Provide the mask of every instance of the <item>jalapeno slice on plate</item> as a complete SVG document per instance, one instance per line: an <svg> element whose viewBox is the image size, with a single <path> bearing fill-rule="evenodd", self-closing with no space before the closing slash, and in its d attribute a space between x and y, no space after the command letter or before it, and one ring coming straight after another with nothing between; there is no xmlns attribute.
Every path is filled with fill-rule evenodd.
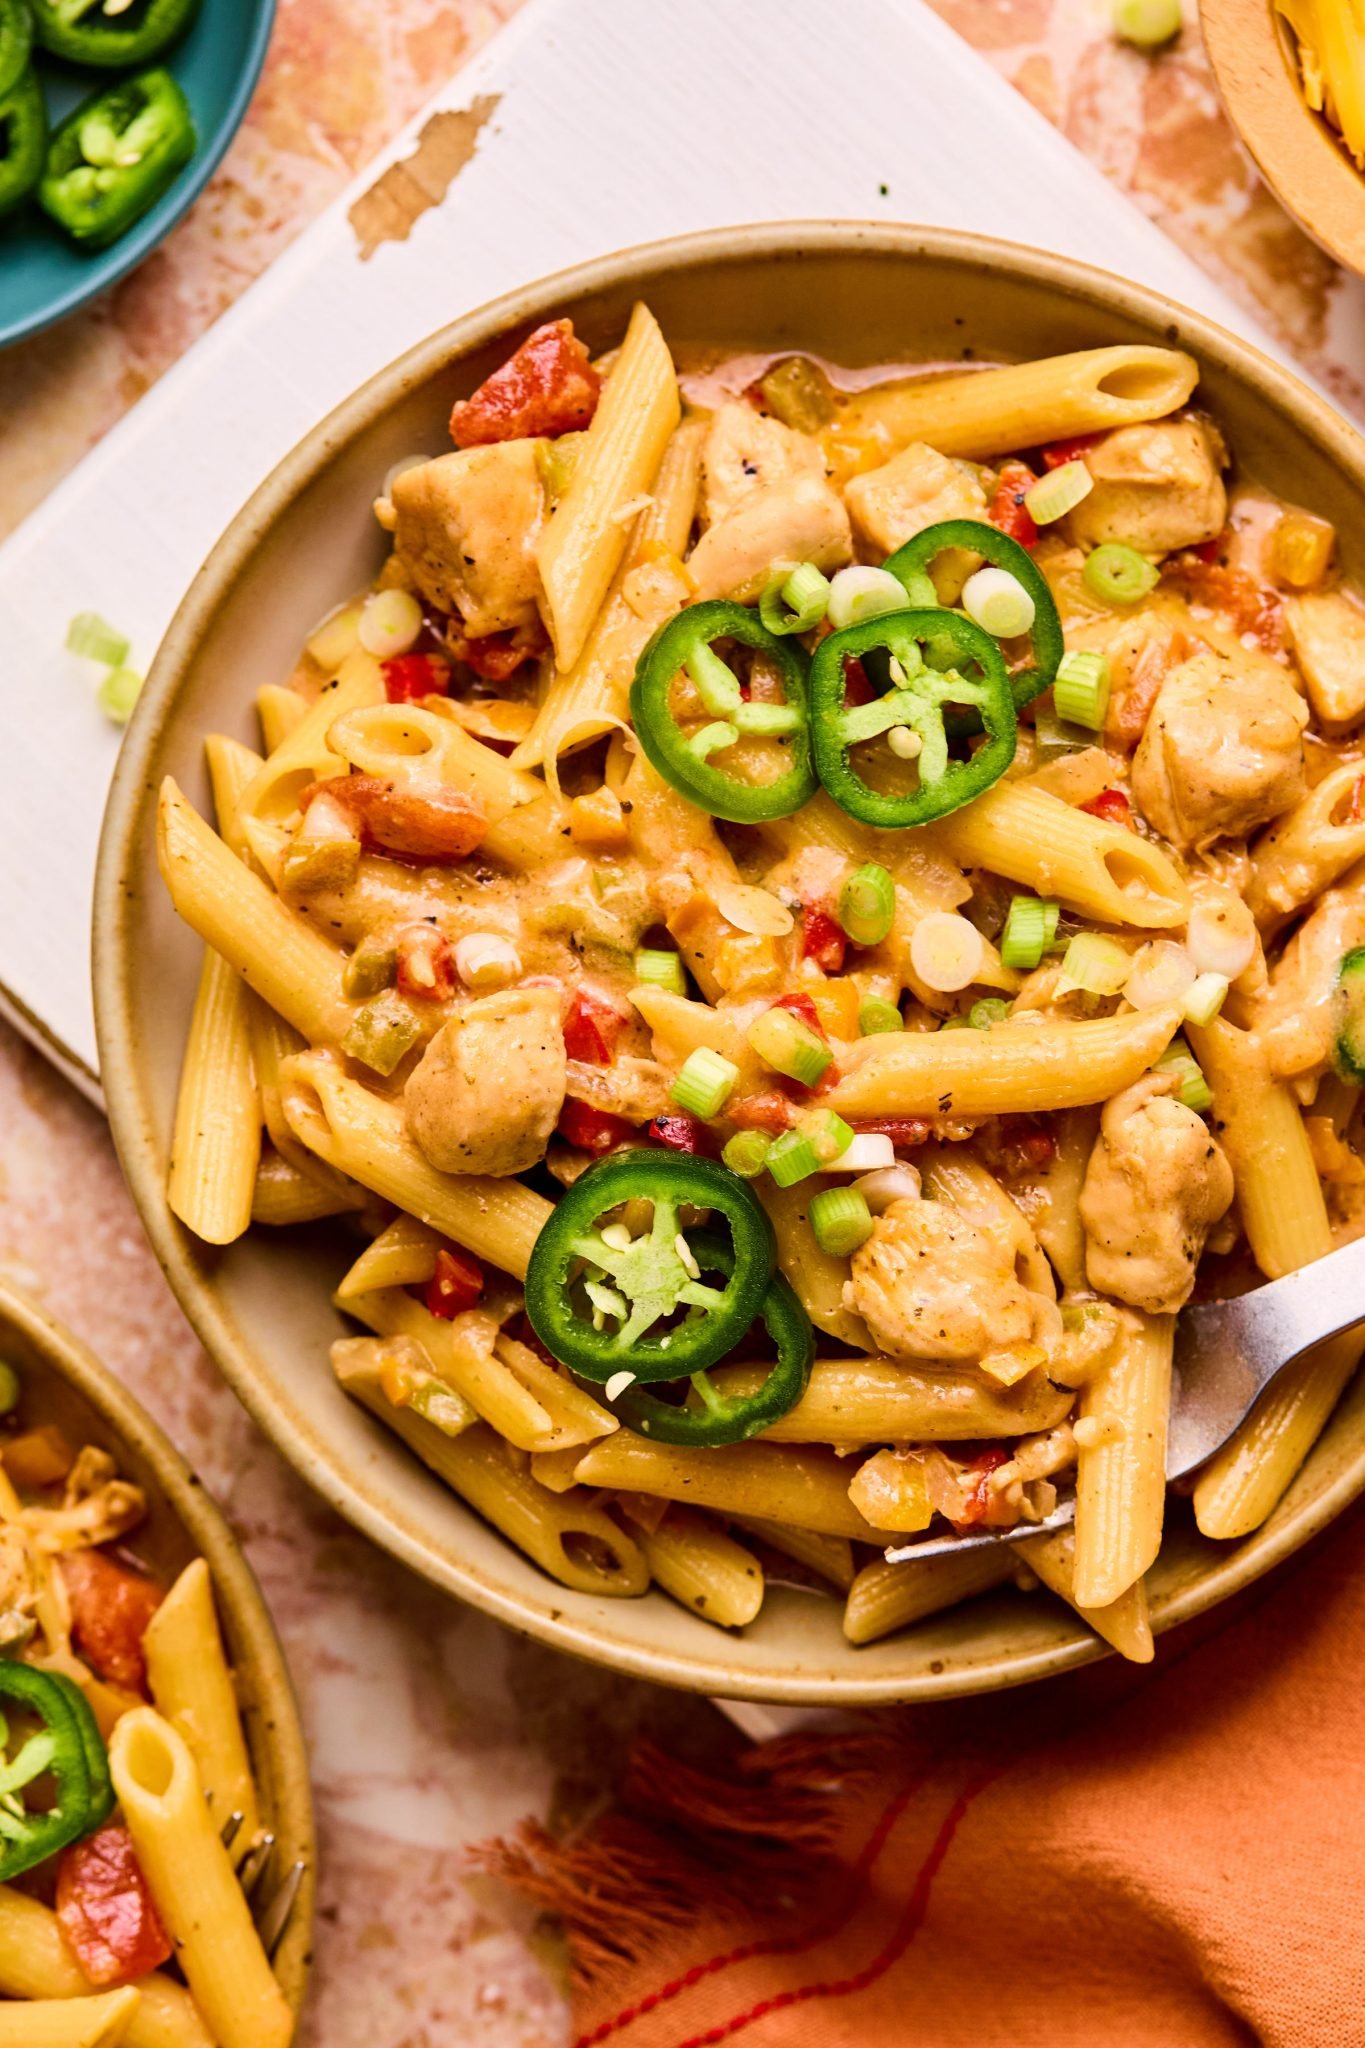
<svg viewBox="0 0 1365 2048"><path fill-rule="evenodd" d="M1016 579L1034 603L1034 619L1029 634L1034 664L1011 675L1010 685L1017 710L1051 686L1065 650L1063 630L1049 586L1030 554L1019 543L986 522L950 519L933 525L915 535L887 559L883 567L905 585L912 603L918 601L924 579L937 556L947 549L960 549L982 555L990 566L1004 570Z"/></svg>
<svg viewBox="0 0 1365 2048"><path fill-rule="evenodd" d="M63 59L98 69L121 69L145 63L163 52L186 31L199 11L200 0L133 0L121 9L110 9L103 0L32 0L35 36L42 47Z"/></svg>
<svg viewBox="0 0 1365 2048"><path fill-rule="evenodd" d="M37 195L44 211L82 247L101 249L118 238L162 196L194 152L196 137L191 113L181 89L167 71L158 69L103 87L83 102L56 128Z"/></svg>
<svg viewBox="0 0 1365 2048"><path fill-rule="evenodd" d="M17 208L37 187L43 174L48 134L46 108L41 86L32 70L25 70L7 91L0 91L0 218Z"/></svg>

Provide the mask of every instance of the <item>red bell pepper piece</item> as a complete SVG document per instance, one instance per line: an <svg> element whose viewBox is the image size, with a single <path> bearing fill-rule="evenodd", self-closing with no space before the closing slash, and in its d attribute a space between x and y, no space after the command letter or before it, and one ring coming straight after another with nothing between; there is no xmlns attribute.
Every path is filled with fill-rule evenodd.
<svg viewBox="0 0 1365 2048"><path fill-rule="evenodd" d="M1057 1139L1049 1118L1024 1114L1002 1116L1000 1132L1001 1143L1008 1157L1008 1165L1019 1171L1036 1171L1047 1165L1055 1158L1058 1148Z"/></svg>
<svg viewBox="0 0 1365 2048"><path fill-rule="evenodd" d="M449 1246L437 1250L435 1273L425 1289L424 1302L430 1314L449 1321L476 1306L485 1291L485 1276L482 1264L474 1255L459 1247Z"/></svg>
<svg viewBox="0 0 1365 2048"><path fill-rule="evenodd" d="M592 366L587 348L575 336L571 320L563 319L540 326L469 398L456 403L450 416L450 433L456 447L463 448L526 437L559 434L588 427L594 415L603 382Z"/></svg>
<svg viewBox="0 0 1365 2048"><path fill-rule="evenodd" d="M170 1958L173 1946L156 1910L127 1827L113 1823L65 1850L57 1867L56 1914L63 1938L89 1983L101 1987L121 1986L149 1974Z"/></svg>
<svg viewBox="0 0 1365 2048"><path fill-rule="evenodd" d="M532 626L516 628L477 637L469 637L454 629L447 634L447 644L453 657L483 679L497 683L505 681L527 661L538 659L550 644L538 621Z"/></svg>
<svg viewBox="0 0 1365 2048"><path fill-rule="evenodd" d="M876 1118L854 1118L850 1120L856 1134L872 1133L888 1136L897 1150L914 1148L926 1142L932 1132L932 1125L927 1119L907 1115Z"/></svg>
<svg viewBox="0 0 1365 2048"><path fill-rule="evenodd" d="M160 1587L99 1550L92 1548L65 1553L58 1561L71 1609L73 1640L78 1653L103 1680L132 1692L145 1692L145 1664L142 1645L145 1632L163 1597Z"/></svg>
<svg viewBox="0 0 1365 2048"><path fill-rule="evenodd" d="M989 1475L1008 1461L1009 1453L1003 1448L993 1447L973 1458L967 1470L975 1476L973 1485L967 1495L962 1519L952 1525L959 1530L971 1528L985 1519L991 1503Z"/></svg>
<svg viewBox="0 0 1365 2048"><path fill-rule="evenodd" d="M392 657L382 662L381 667L387 701L394 703L418 702L430 695L448 695L451 675L450 664L438 655L418 652Z"/></svg>
<svg viewBox="0 0 1365 2048"><path fill-rule="evenodd" d="M1033 471L1025 463L1012 460L1004 462L1000 470L995 494L986 516L989 523L1025 548L1032 548L1038 538L1038 528L1024 501L1025 493L1037 480Z"/></svg>
<svg viewBox="0 0 1365 2048"><path fill-rule="evenodd" d="M312 783L299 795L302 810L323 793L356 820L366 850L412 864L437 864L462 858L478 846L487 828L487 819L462 793L437 786L422 790L404 789L382 777L353 774Z"/></svg>
<svg viewBox="0 0 1365 2048"><path fill-rule="evenodd" d="M812 998L805 993L795 992L778 997L770 1007L784 1009L795 1015L823 1040L827 1041L824 1029Z"/></svg>
<svg viewBox="0 0 1365 2048"><path fill-rule="evenodd" d="M1052 444L1041 449L1041 458L1045 468L1051 470L1058 468L1073 460L1082 459L1105 437L1104 430L1080 435Z"/></svg>
<svg viewBox="0 0 1365 2048"><path fill-rule="evenodd" d="M686 1154L715 1157L719 1150L713 1134L705 1124L690 1114L674 1112L654 1118L647 1127L646 1135L669 1148Z"/></svg>
<svg viewBox="0 0 1365 2048"><path fill-rule="evenodd" d="M1131 827L1131 806L1127 796L1120 788L1108 787L1099 792L1095 797L1078 807L1083 811L1099 819L1124 827Z"/></svg>
<svg viewBox="0 0 1365 2048"><path fill-rule="evenodd" d="M754 1129L777 1135L791 1127L794 1115L793 1103L786 1095L774 1090L743 1097L728 1103L726 1113L738 1129Z"/></svg>
<svg viewBox="0 0 1365 2048"><path fill-rule="evenodd" d="M635 1128L625 1119L600 1110L575 1098L566 1097L557 1125L557 1132L570 1146L600 1156L621 1144L630 1142L636 1138Z"/></svg>
<svg viewBox="0 0 1365 2048"><path fill-rule="evenodd" d="M574 992L563 1027L566 1054L571 1059L598 1065L607 1065L611 1063L617 1041L628 1020L617 1007L581 985Z"/></svg>
<svg viewBox="0 0 1365 2048"><path fill-rule="evenodd" d="M452 949L443 934L435 926L420 924L406 927L398 934L396 942L397 966L396 980L399 991L411 999L436 1002L448 1001L455 995L457 980Z"/></svg>
<svg viewBox="0 0 1365 2048"><path fill-rule="evenodd" d="M843 929L822 905L813 902L803 904L802 957L813 960L826 974L839 974L844 967L847 939Z"/></svg>

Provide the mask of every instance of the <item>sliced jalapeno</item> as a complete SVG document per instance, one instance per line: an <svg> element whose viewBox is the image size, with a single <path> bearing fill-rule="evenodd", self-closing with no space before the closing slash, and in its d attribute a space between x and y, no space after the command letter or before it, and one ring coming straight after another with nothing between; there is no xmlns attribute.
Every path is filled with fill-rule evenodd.
<svg viewBox="0 0 1365 2048"><path fill-rule="evenodd" d="M1016 578L1034 603L1034 621L1029 633L1034 665L1013 674L1009 681L1017 710L1051 686L1064 652L1064 634L1049 586L1030 554L1012 538L985 522L953 519L932 525L911 538L887 560L883 567L905 584L912 603L918 602L923 590L922 582L936 557L946 549L968 549Z"/></svg>

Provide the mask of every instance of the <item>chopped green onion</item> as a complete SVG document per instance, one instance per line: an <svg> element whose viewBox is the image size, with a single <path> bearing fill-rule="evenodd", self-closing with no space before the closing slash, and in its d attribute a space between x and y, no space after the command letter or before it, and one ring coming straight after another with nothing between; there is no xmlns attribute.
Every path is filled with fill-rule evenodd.
<svg viewBox="0 0 1365 2048"><path fill-rule="evenodd" d="M985 954L985 945L981 934L969 920L954 912L929 912L916 926L911 938L910 965L918 979L936 993L957 992L979 978Z"/></svg>
<svg viewBox="0 0 1365 2048"><path fill-rule="evenodd" d="M1205 1076L1184 1040L1177 1038L1155 1064L1154 1071L1178 1075L1180 1083L1177 1098L1184 1106L1200 1114L1211 1107L1213 1098Z"/></svg>
<svg viewBox="0 0 1365 2048"><path fill-rule="evenodd" d="M1070 940L1055 989L1059 996L1077 990L1100 996L1117 994L1122 990L1131 970L1131 956L1117 941L1094 932L1081 932Z"/></svg>
<svg viewBox="0 0 1365 2048"><path fill-rule="evenodd" d="M1005 1021L1010 1013L1010 1003L1005 999L997 997L981 999L973 1003L967 1015L967 1023L972 1028L980 1030L988 1029L995 1023Z"/></svg>
<svg viewBox="0 0 1365 2048"><path fill-rule="evenodd" d="M1087 556L1083 570L1083 580L1091 591L1106 602L1120 604L1136 603L1153 589L1159 580L1159 570L1145 557L1123 543L1103 543Z"/></svg>
<svg viewBox="0 0 1365 2048"><path fill-rule="evenodd" d="M0 1359L0 1414L9 1414L17 1407L21 1392L21 1384L17 1371L7 1362Z"/></svg>
<svg viewBox="0 0 1365 2048"><path fill-rule="evenodd" d="M899 1008L893 1004L880 998L870 997L861 1003L858 1015L859 1033L864 1036L890 1032L900 1032L903 1028L903 1019Z"/></svg>
<svg viewBox="0 0 1365 2048"><path fill-rule="evenodd" d="M685 995L686 989L685 974L680 956L675 952L667 950L641 949L635 953L634 966L636 981L641 984L658 987L680 996Z"/></svg>
<svg viewBox="0 0 1365 2048"><path fill-rule="evenodd" d="M756 1178L765 1167L772 1142L760 1132L753 1130L744 1130L736 1133L727 1141L722 1152L723 1163L733 1172L746 1179Z"/></svg>
<svg viewBox="0 0 1365 2048"><path fill-rule="evenodd" d="M885 613L906 609L910 603L905 586L893 575L884 569L867 566L850 566L839 571L832 580L826 615L831 625L837 632Z"/></svg>
<svg viewBox="0 0 1365 2048"><path fill-rule="evenodd" d="M832 586L820 569L810 562L802 562L789 571L779 571L772 577L761 595L759 609L762 622L767 630L780 636L806 633L825 618Z"/></svg>
<svg viewBox="0 0 1365 2048"><path fill-rule="evenodd" d="M1212 972L1205 972L1197 977L1185 996L1182 1012L1187 1022L1200 1026L1208 1025L1221 1010L1230 986L1227 976Z"/></svg>
<svg viewBox="0 0 1365 2048"><path fill-rule="evenodd" d="M773 1141L767 1156L766 1164L773 1181L780 1187L792 1186L821 1171L821 1163L810 1138L795 1130L784 1133Z"/></svg>
<svg viewBox="0 0 1365 2048"><path fill-rule="evenodd" d="M1176 36L1183 27L1181 0L1114 0L1113 17L1115 33L1123 40L1142 50L1156 49Z"/></svg>
<svg viewBox="0 0 1365 2048"><path fill-rule="evenodd" d="M112 669L120 668L127 656L131 645L128 638L109 625L100 615L93 613L79 613L72 618L68 626L65 643L67 650L77 655L100 663Z"/></svg>
<svg viewBox="0 0 1365 2048"><path fill-rule="evenodd" d="M1027 971L1038 967L1044 954L1055 938L1060 906L1055 901L1016 895L1012 900L1000 944L1001 962L1008 968Z"/></svg>
<svg viewBox="0 0 1365 2048"><path fill-rule="evenodd" d="M891 874L878 863L866 863L849 875L841 890L838 909L839 922L847 936L856 946L871 946L880 943L891 931L895 910L895 891Z"/></svg>
<svg viewBox="0 0 1365 2048"><path fill-rule="evenodd" d="M101 683L96 694L98 703L112 722L121 727L128 723L143 688L144 680L140 673L125 667L119 667L111 670Z"/></svg>
<svg viewBox="0 0 1365 2048"><path fill-rule="evenodd" d="M1103 728L1108 707L1111 683L1110 663L1107 656L1097 652L1073 650L1065 654L1058 668L1053 687L1054 702L1060 719L1097 733Z"/></svg>
<svg viewBox="0 0 1365 2048"><path fill-rule="evenodd" d="M819 1036L789 1011L774 1007L762 1013L749 1027L746 1036L751 1047L769 1067L807 1086L813 1086L822 1076L831 1063L832 1056L828 1047Z"/></svg>
<svg viewBox="0 0 1365 2048"><path fill-rule="evenodd" d="M670 1099L682 1110L709 1120L717 1115L730 1095L739 1077L739 1068L709 1047L699 1047L690 1054L674 1079L670 1089Z"/></svg>
<svg viewBox="0 0 1365 2048"><path fill-rule="evenodd" d="M963 1013L957 1013L942 1019L939 1025L940 1030L972 1028L971 1023L971 1013L970 1011Z"/></svg>
<svg viewBox="0 0 1365 2048"><path fill-rule="evenodd" d="M1093 476L1084 461L1077 459L1065 463L1040 478L1024 492L1023 504L1037 525L1050 524L1063 517L1088 496L1093 487Z"/></svg>
<svg viewBox="0 0 1365 2048"><path fill-rule="evenodd" d="M856 1251L873 1233L873 1220L865 1196L850 1186L823 1190L811 1199L809 1210L812 1231L821 1250L834 1257L846 1257Z"/></svg>
<svg viewBox="0 0 1365 2048"><path fill-rule="evenodd" d="M967 579L962 591L962 606L969 619L997 639L1012 639L1030 631L1034 623L1036 608L1032 597L1019 580L1008 571L995 567L986 567L978 570Z"/></svg>
<svg viewBox="0 0 1365 2048"><path fill-rule="evenodd" d="M801 1135L809 1139L821 1164L826 1166L839 1159L848 1149L855 1139L852 1127L834 1111L825 1109L803 1119L799 1127Z"/></svg>

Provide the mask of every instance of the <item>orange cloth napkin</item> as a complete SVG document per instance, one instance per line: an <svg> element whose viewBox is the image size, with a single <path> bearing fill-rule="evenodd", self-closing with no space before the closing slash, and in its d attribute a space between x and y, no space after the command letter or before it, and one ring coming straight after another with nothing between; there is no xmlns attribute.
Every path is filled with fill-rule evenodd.
<svg viewBox="0 0 1365 2048"><path fill-rule="evenodd" d="M751 2048L1311 2048L1365 2044L1365 1508L1354 1509L1315 1544L1236 1600L1159 1643L1154 1666L1107 1664L1024 1690L873 1717L850 1737L795 1737L738 1753L720 1774L701 1774L656 1749L637 1756L618 1809L578 1841L554 1842L536 1827L488 1853L487 1863L564 1917L575 1967L575 2048L703 2048L736 2040Z"/></svg>

